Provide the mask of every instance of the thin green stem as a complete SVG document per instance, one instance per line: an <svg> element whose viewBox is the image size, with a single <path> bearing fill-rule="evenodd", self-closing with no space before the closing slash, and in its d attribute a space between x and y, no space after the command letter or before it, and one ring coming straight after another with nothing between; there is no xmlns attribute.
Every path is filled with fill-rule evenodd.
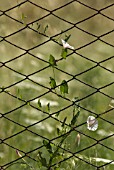
<svg viewBox="0 0 114 170"><path fill-rule="evenodd" d="M53 160L56 156L63 143L66 138L67 138L71 131L69 131L69 133L65 134L61 141L60 142L57 146L56 150L55 151L51 157L49 161L48 168L48 170L50 170L50 166L51 166Z"/></svg>

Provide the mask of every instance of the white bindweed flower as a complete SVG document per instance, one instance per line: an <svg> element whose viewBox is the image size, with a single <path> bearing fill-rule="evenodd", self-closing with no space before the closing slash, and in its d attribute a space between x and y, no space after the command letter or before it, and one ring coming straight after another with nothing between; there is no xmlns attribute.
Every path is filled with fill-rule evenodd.
<svg viewBox="0 0 114 170"><path fill-rule="evenodd" d="M93 116L89 116L87 119L87 129L88 129L92 131L93 131L97 130L98 126L98 120Z"/></svg>
<svg viewBox="0 0 114 170"><path fill-rule="evenodd" d="M64 49L66 49L66 48L74 50L74 47L69 45L67 42L62 39L61 39Z"/></svg>

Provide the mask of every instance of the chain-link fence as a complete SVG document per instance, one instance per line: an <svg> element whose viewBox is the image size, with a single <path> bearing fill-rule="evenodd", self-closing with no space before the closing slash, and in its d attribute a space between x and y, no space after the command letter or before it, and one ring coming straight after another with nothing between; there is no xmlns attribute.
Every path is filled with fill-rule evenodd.
<svg viewBox="0 0 114 170"><path fill-rule="evenodd" d="M0 169L6 169L11 170L16 169L39 169L43 170L48 169L52 170L75 169L100 169L112 170L114 167L114 133L113 131L114 125L114 55L113 57L114 49L114 17L113 13L114 9L114 5L113 0L96 1L72 0L58 0L54 1L50 0L45 1L35 0L7 1L1 0L0 19L0 82Z"/></svg>

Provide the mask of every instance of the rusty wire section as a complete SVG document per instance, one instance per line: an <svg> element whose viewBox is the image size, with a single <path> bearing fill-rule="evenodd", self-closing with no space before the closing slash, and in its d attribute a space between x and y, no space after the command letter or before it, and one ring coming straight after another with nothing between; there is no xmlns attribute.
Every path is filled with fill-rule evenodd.
<svg viewBox="0 0 114 170"><path fill-rule="evenodd" d="M107 89L114 89L114 57L112 54L114 45L113 41L114 21L113 15L108 15L107 11L114 11L114 6L113 1L110 1L102 7L95 8L89 1L76 0L64 1L55 7L53 2L50 9L38 1L26 0L21 2L17 2L10 8L0 10L0 20L2 26L6 22L8 28L8 20L13 25L14 29L9 25L8 31L4 31L5 27L1 32L0 39L1 47L1 51L4 51L4 46L9 46L5 50L7 50L7 55L0 59L1 80L0 89L1 103L5 101L6 107L1 109L0 117L1 127L0 151L1 163L0 162L1 169L10 169L10 165L15 165L20 159L16 154L16 150L20 151L24 157L28 157L29 161L37 162L37 160L33 155L43 148L42 140L45 139L54 144L62 136L56 136L49 124L53 122L52 126L57 123L62 124L63 119L59 120L55 115L59 112L66 113L72 110L73 103L72 99L74 91L78 91L76 83L80 86L79 90L86 91L86 87L88 90L86 95L79 97L78 102L80 102L81 116L77 126L73 129L78 135L78 132L83 140L84 137L85 143L83 148L83 142L81 143L81 148L73 152L67 149L61 148L62 149L69 154L69 157L62 160L59 164L73 158L74 157L86 165L89 165L91 170L93 168L100 169L114 163L114 157L107 162L103 162L99 167L98 163L94 164L89 159L88 161L79 155L86 153L86 151L90 152L93 147L98 147L98 152L103 148L105 152L114 153L114 149L110 142L107 144L110 139L113 140L113 130L111 133L109 128L113 129L114 124L112 115L109 120L107 114L112 114L114 109L113 105L114 95L111 91L109 94ZM75 50L69 50L70 52L68 56L68 62L59 56L57 59L57 66L54 68L56 76L58 71L58 78L62 73L62 78L66 77L69 88L73 88L72 96L67 95L64 97L60 94L58 88L60 85L60 80L55 91L48 84L52 69L49 64L49 53L51 53L51 48L57 47L56 54L62 47L61 41L57 41L57 38L73 31L71 34L71 38L75 36L76 41L81 41L75 35L75 29L85 35L90 36L89 41L83 40L81 45L74 45L72 40L71 43L75 48ZM86 118L90 115L95 116L101 124L101 129L109 130L103 137L103 132L99 130L98 136L86 129ZM105 26L109 28L104 31L98 31L98 33L88 31L86 26L90 20L94 20L96 17L100 17L107 21ZM41 110L37 107L36 102L39 99L45 98L45 96L54 96L50 100L55 100L56 109L53 108L51 114L45 110ZM101 51L105 51L101 59L98 60L97 55L93 58L89 54L84 54L83 50L87 48L87 52L94 47L90 47L95 43L103 43L107 49L101 49ZM83 62L86 62L86 67L78 72L70 72L70 68L64 69L64 67L61 63L66 62L67 66L70 59L74 55L73 60L79 58L81 62L82 66L78 66L83 68ZM62 31L52 29L49 34L45 32L46 30L38 28L39 22L45 23L54 18L55 18L55 23L59 26L63 23L65 24L66 28L61 27ZM64 17L64 11L68 10L71 6L76 7L83 10L84 8L90 11L86 17L86 12L80 21L79 16L75 16L75 11L69 10L69 15L74 12L74 17L72 21L68 15ZM96 99L100 101L99 105L103 104L104 97L106 100L104 106L108 100L108 103L105 109L101 107L101 111L92 109L86 105L91 105L91 96L97 95ZM96 73L92 74L101 81L104 80L106 75L106 81L102 85L98 85L89 83L83 79L84 73L88 78L88 73L92 71ZM40 12L28 21L27 20L26 14L24 15L20 8L25 10L28 7ZM29 113L33 114L34 113L38 115L36 120L32 122L27 117ZM43 58L40 54L40 50L48 50L47 56ZM21 97L21 90L19 91L20 86L24 88L28 84L27 90ZM26 71L26 64L31 59L33 66L28 65L29 69ZM102 74L97 76L97 69L104 71L104 78ZM16 10L21 11L21 19L16 16ZM18 68L17 62L23 65ZM35 12L32 10L27 12L30 14ZM22 112L26 112L25 116L21 116ZM100 28L104 27L101 20ZM35 88L35 93L29 89ZM97 27L97 23L92 25L93 27ZM75 63L71 62L77 67L77 61ZM86 140L90 142L86 146ZM9 158L5 158L7 154L9 154ZM36 141L31 142L33 137ZM99 156L103 159L103 154ZM30 42L30 46L26 44ZM106 65L107 61L110 65ZM21 67L25 66L25 70ZM106 125L108 129L104 129ZM43 134L43 130L47 132ZM52 131L54 135L50 135ZM24 143L24 147L22 147L22 143ZM34 40L31 39L34 35ZM37 41L37 36L40 37ZM36 130L33 128L37 126ZM51 166L54 167L55 163ZM17 25L15 30L15 24ZM111 77L109 80L107 77ZM33 92L33 96L30 94ZM42 125L44 129L41 129ZM37 27L34 26L36 23ZM36 90L37 86L39 89ZM7 79L9 80L7 84ZM95 102L93 104L95 107ZM39 141L39 146L37 145ZM41 133L39 131L40 128Z"/></svg>

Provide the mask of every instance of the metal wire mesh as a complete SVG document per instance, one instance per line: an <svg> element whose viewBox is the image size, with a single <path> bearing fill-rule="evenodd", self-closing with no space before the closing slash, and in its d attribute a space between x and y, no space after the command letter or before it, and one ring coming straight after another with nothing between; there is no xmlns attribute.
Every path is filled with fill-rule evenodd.
<svg viewBox="0 0 114 170"><path fill-rule="evenodd" d="M52 1L43 2L32 0L27 0L19 2L4 2L0 10L1 34L0 38L1 46L1 58L0 65L1 83L0 87L1 107L0 120L1 124L0 145L1 169L12 169L17 162L23 158L26 158L30 161L37 163L37 159L32 156L44 147L42 140L46 140L53 144L64 135L57 136L54 131L54 125L63 123L63 119L65 114L70 118L73 105L72 97L78 96L78 102L80 102L81 114L77 126L72 129L72 131L81 135L81 147L74 152L70 149L66 149L60 146L63 151L69 154L69 157L63 159L56 164L60 165L63 162L75 158L91 169L113 168L114 159L112 155L114 151L113 144L113 128L114 124L113 119L113 102L114 98L113 87L114 86L113 69L114 58L113 53L114 52L113 31L114 22L113 13L114 6L113 1L104 1L100 5L98 1L94 2L79 0L74 0L58 2L50 2ZM72 39L71 44L74 44L75 49L70 51L65 61L58 53L62 47L61 42L56 39L68 33L72 35L71 38ZM111 155L112 159L106 160L100 164L94 163L79 155L84 155L91 156L91 149L97 147L98 145L98 149L97 153L101 152L100 158L105 158L104 153ZM54 67L55 71L55 76L58 82L58 84L54 90L49 85L49 78L54 73L49 63L49 53L54 53L57 58L56 60L57 66ZM88 114L97 117L100 125L97 132L90 132L86 127L86 121ZM62 96L59 92L60 82L65 78L71 90L71 95ZM41 99L42 103L47 104L51 99L52 110L50 114L47 110L42 110L36 106L38 99ZM16 155L16 149L24 155L21 158ZM43 25L49 24L48 30L52 30L46 34L46 27L43 28ZM55 116L58 112L62 113L61 119ZM81 168L81 165L75 165L75 169ZM55 167L56 163L50 166L50 169ZM97 155L95 156L92 151L93 157L97 157ZM94 55L94 54L98 49L98 53ZM45 57L42 55L44 50ZM68 122L65 125L70 126ZM68 64L72 62L72 66ZM22 96L20 95L23 90Z"/></svg>

